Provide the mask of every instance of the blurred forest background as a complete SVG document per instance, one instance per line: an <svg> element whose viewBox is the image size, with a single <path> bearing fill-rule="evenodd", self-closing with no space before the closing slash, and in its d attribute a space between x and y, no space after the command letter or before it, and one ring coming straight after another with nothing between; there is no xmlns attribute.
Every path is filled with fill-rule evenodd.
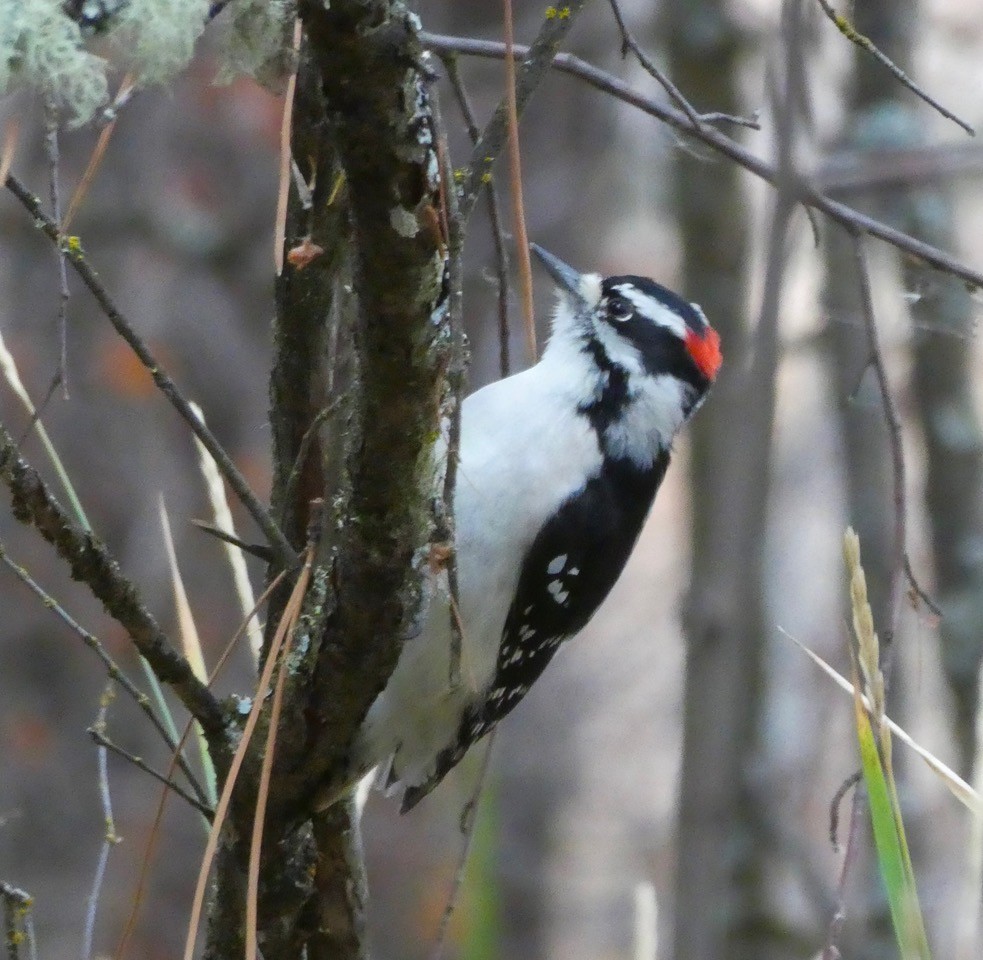
<svg viewBox="0 0 983 960"><path fill-rule="evenodd" d="M889 713L962 775L972 776L983 619L983 354L977 333L982 301L959 282L870 243L879 336L903 430L909 553L916 578L942 610L941 620L922 601L893 607L889 583L896 518L888 437L864 328L850 238L820 217L817 238L802 208L784 209L768 186L639 112L555 72L545 81L521 122L528 235L582 270L649 275L700 303L724 339L725 367L715 391L685 439L630 566L602 610L499 730L467 880L447 946L447 957L600 960L631 957L637 885L653 884L659 907L659 957L683 960L808 958L821 952L837 902L841 856L828 841L830 801L858 765L850 702L779 632L781 627L848 673L841 534L849 521L859 530L880 631L897 621ZM207 33L193 64L170 89L141 92L124 110L92 190L73 227L104 280L259 492L269 490L268 374L273 293L273 242L282 100L244 79L218 87ZM699 110L761 116L761 131L724 127L760 156L774 158L782 123L800 168L828 193L977 265L983 263L983 149L853 48L811 2L791 52L777 0L621 0L630 29ZM186 522L209 512L191 438L87 295L72 283L67 346L69 399L56 391L43 416L89 516L166 627L174 627L174 603L157 508L163 494L207 659L214 662L239 620L223 548ZM104 831L92 741L88 737L106 680L98 662L8 571L0 570L0 878L31 891L42 958L77 957L85 905ZM373 795L363 821L369 871L372 956L409 959L429 957L461 849L458 821L479 769L475 756L411 816ZM983 125L983 5L977 0L864 0L853 21L908 73L971 124ZM7 194L0 197L0 330L35 401L43 399L59 361L56 257L23 210ZM901 755L904 801L929 934L938 957L955 956L970 818L919 763ZM130 957L171 958L179 952L204 839L198 816L173 800ZM94 942L100 955L116 949L160 788L134 768L112 757L109 777L120 844L113 849ZM130 642L35 535L0 512L0 542L136 675ZM465 245L472 389L500 375L492 235L481 203ZM866 839L850 877L842 954L856 960L897 956ZM608 4L596 1L577 22L568 48L655 96L658 85L628 58ZM499 39L502 9L486 0L419 0L425 30ZM32 118L13 167L42 196L48 175L40 108L21 93L0 103L0 122L18 112ZM117 699L108 712L113 737L160 769L168 758L132 705ZM480 121L502 95L501 63L460 58ZM99 133L90 127L61 136L63 184L77 182ZM469 155L467 135L446 83L441 103L455 158ZM19 437L30 421L5 384L0 384L0 420ZM516 3L516 41L528 43L542 19L541 5ZM512 297L511 369L527 364L518 305ZM551 284L536 276L538 336L546 337ZM223 693L251 687L245 654L223 680ZM25 437L25 454L42 463L36 437Z"/></svg>

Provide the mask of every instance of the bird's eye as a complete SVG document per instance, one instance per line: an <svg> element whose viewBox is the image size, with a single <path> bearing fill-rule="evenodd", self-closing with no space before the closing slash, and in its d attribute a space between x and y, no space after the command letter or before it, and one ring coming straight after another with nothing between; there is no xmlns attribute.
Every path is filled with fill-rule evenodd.
<svg viewBox="0 0 983 960"><path fill-rule="evenodd" d="M608 305L608 315L614 320L621 322L626 321L632 317L634 312L630 303L622 298L611 299Z"/></svg>

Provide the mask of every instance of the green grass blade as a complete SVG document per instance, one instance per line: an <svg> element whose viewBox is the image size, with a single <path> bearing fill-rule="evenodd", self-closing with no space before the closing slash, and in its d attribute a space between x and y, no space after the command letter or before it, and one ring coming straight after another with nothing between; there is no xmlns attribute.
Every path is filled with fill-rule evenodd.
<svg viewBox="0 0 983 960"><path fill-rule="evenodd" d="M895 932L902 960L931 960L919 903L916 886L893 779L886 776L870 720L858 697L855 697L855 709L858 738L879 867L886 891Z"/></svg>

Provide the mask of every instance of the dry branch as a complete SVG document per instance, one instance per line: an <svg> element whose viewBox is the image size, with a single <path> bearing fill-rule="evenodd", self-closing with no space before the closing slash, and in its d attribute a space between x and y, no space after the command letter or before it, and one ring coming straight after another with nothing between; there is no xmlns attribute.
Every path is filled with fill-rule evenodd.
<svg viewBox="0 0 983 960"><path fill-rule="evenodd" d="M773 186L778 186L779 170L721 132L705 124L695 128L686 114L639 92L617 77L571 54L560 53L551 62L553 69L574 76L595 88L637 108L701 142ZM790 188L797 201L823 213L844 226L875 237L943 272L956 276L975 287L983 287L983 272L967 266L946 252L913 237L826 195L802 178ZM505 56L504 44L491 41L423 33L420 40L437 54L454 53L499 59ZM529 50L516 44L516 54L523 57Z"/></svg>
<svg viewBox="0 0 983 960"><path fill-rule="evenodd" d="M37 226L47 238L66 254L76 273L95 298L104 314L151 375L155 384L189 426L214 459L220 471L262 531L284 565L292 566L297 556L265 507L260 502L219 442L197 415L189 402L149 350L130 322L118 308L96 273L86 259L78 242L73 243L63 236L56 222L45 213L39 200L13 175L8 174L4 185L32 215Z"/></svg>
<svg viewBox="0 0 983 960"><path fill-rule="evenodd" d="M35 527L69 565L73 579L83 582L111 616L126 629L138 651L145 658L161 681L170 686L191 714L200 722L213 750L225 751L226 727L222 710L217 700L195 676L188 662L175 650L142 600L135 585L124 576L105 544L73 523L37 473L19 454L16 443L4 427L0 424L0 477L12 492L12 515L21 522Z"/></svg>
<svg viewBox="0 0 983 960"><path fill-rule="evenodd" d="M488 124L476 143L461 188L460 208L462 219L466 222L483 185L490 177L494 163L504 149L508 135L510 108L520 117L529 100L549 71L560 45L578 16L591 0L576 0L559 10L551 7L533 44L527 47L513 44L514 54L525 58L516 74L514 90L502 98ZM431 34L420 34L424 44L438 52ZM501 51L501 58L506 57L506 44L495 44Z"/></svg>

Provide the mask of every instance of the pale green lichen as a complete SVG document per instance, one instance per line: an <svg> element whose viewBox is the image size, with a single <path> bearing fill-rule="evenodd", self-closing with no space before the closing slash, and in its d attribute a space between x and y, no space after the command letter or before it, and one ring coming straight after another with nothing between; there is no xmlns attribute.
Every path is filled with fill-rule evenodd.
<svg viewBox="0 0 983 960"><path fill-rule="evenodd" d="M239 75L250 76L266 87L277 89L292 70L295 57L291 40L295 15L295 4L290 0L235 0L215 23L224 27L222 35L221 66L215 82L228 83Z"/></svg>
<svg viewBox="0 0 983 960"><path fill-rule="evenodd" d="M73 123L84 123L106 101L108 94L105 61L85 50L80 27L63 13L61 0L0 0L0 96L20 86L34 87L68 113Z"/></svg>
<svg viewBox="0 0 983 960"><path fill-rule="evenodd" d="M162 83L172 78L186 66L193 57L195 44L204 30L208 20L209 0L131 0L118 16L112 35L114 44L129 67L137 71L141 83L147 84Z"/></svg>
<svg viewBox="0 0 983 960"><path fill-rule="evenodd" d="M34 88L61 108L74 126L88 121L109 100L108 69L134 71L139 85L166 83L186 67L194 55L196 42L208 24L210 0L125 0L116 5L101 30L112 63L88 51L84 32L64 10L63 0L0 0L0 96L21 87ZM290 34L295 14L293 0L233 0L222 16L223 49L219 79L224 82L243 72L270 86L289 72L293 56Z"/></svg>

